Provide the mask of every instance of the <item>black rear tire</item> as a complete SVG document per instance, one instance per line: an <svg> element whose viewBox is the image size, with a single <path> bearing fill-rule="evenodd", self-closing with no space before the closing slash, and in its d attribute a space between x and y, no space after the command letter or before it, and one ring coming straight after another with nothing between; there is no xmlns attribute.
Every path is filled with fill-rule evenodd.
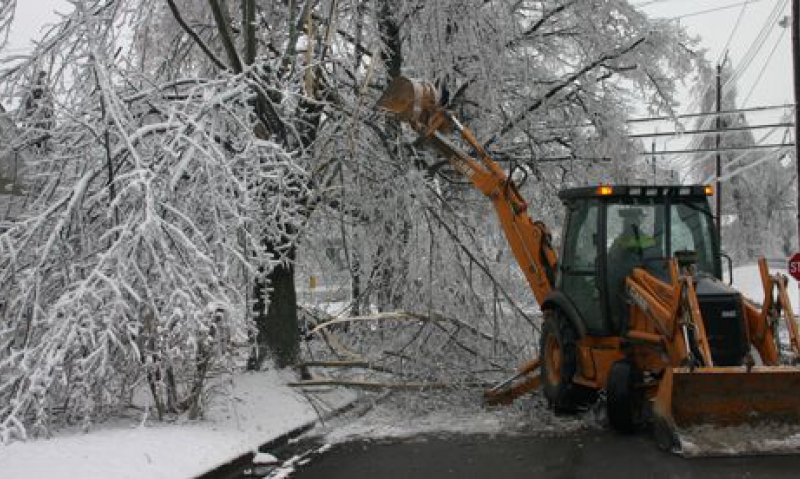
<svg viewBox="0 0 800 479"><path fill-rule="evenodd" d="M606 389L607 397L607 415L612 428L621 433L632 433L639 429L643 424L644 390L638 386L642 383L642 375L628 360L614 362L609 373Z"/></svg>
<svg viewBox="0 0 800 479"><path fill-rule="evenodd" d="M541 375L544 393L550 407L557 413L571 414L584 409L597 400L597 390L573 383L573 379L578 370L577 355L577 334L567 319L559 311L546 311L540 339L540 359ZM553 353L558 354L557 360L552 357Z"/></svg>

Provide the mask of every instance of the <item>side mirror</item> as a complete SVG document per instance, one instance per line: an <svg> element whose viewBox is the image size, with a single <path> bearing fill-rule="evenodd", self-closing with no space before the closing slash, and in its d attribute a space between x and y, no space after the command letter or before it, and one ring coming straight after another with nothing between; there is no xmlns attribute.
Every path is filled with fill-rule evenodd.
<svg viewBox="0 0 800 479"><path fill-rule="evenodd" d="M720 256L720 257L726 259L728 264L728 285L732 285L733 283L733 275L732 258L727 254L721 251Z"/></svg>

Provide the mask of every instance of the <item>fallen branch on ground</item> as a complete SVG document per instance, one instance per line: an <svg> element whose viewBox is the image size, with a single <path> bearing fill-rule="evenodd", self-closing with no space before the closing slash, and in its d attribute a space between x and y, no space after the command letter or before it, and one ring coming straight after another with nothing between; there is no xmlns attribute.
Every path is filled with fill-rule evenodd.
<svg viewBox="0 0 800 479"><path fill-rule="evenodd" d="M456 389L465 387L464 384L456 383L390 383L340 379L314 379L296 382L292 382L288 384L291 387L324 386L340 386L371 390L382 390L386 389L419 391L433 389ZM482 384L471 384L465 386L477 387L488 387L492 384Z"/></svg>
<svg viewBox="0 0 800 479"><path fill-rule="evenodd" d="M512 347L506 341L499 338L495 338L487 333L480 331L475 327L455 318L448 318L436 313L425 315L404 311L389 312L335 319L319 324L310 331L309 334L315 334L331 326L359 322L397 320L410 321L441 322L449 322L467 330L476 335L481 337L486 340L498 342L507 348Z"/></svg>
<svg viewBox="0 0 800 479"><path fill-rule="evenodd" d="M447 321L447 319L440 317L429 317L420 315L413 313L401 311L395 311L397 312L379 313L373 315L359 316L345 318L341 318L328 321L317 326L309 332L313 334L334 325L358 322L368 322L392 320L419 321Z"/></svg>

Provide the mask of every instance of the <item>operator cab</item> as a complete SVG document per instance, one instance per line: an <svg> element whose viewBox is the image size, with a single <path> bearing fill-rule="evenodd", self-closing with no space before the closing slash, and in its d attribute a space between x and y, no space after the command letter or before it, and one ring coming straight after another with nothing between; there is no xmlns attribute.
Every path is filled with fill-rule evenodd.
<svg viewBox="0 0 800 479"><path fill-rule="evenodd" d="M707 198L712 192L710 187L700 185L682 186L639 186L623 185L574 188L561 191L558 195L567 208L566 226L562 236L561 261L556 287L570 299L590 335L599 336L618 334L626 329L626 310L623 290L624 280L635 267L641 267L662 280L669 281L668 261L677 251L688 250L697 252L696 270L699 274L721 279L721 269L719 251L713 218Z"/></svg>

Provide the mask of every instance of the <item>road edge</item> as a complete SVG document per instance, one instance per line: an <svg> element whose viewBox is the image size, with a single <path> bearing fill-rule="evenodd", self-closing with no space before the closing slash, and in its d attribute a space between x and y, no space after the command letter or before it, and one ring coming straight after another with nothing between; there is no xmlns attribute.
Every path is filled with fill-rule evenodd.
<svg viewBox="0 0 800 479"><path fill-rule="evenodd" d="M299 437L311 430L319 423L337 416L346 412L354 408L361 399L357 397L321 416L318 416L314 419L279 435L253 448L253 450L233 458L199 475L195 476L195 479L226 479L239 477L236 473L248 465L251 464L256 451L269 450L273 450L286 446L290 441Z"/></svg>

